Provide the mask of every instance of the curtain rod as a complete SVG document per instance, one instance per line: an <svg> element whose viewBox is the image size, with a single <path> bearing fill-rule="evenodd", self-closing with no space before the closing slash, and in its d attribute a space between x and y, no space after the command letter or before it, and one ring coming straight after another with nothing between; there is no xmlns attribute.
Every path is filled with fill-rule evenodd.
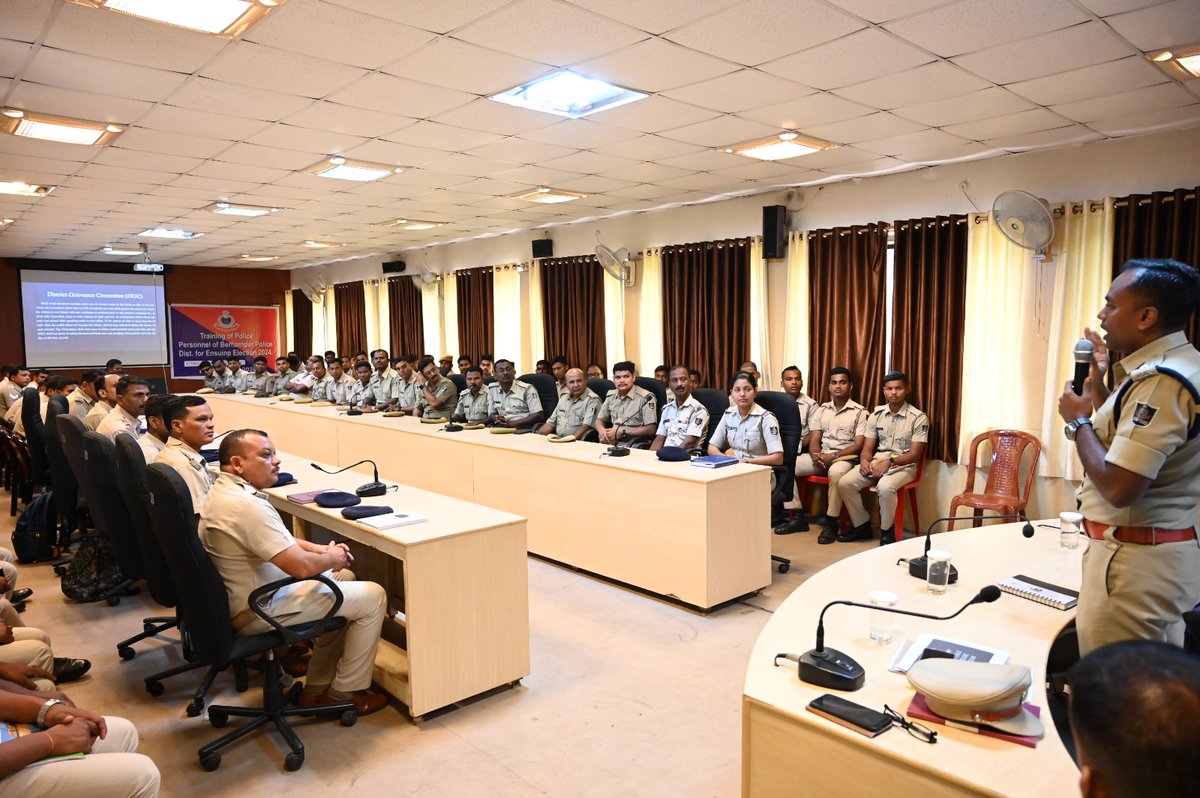
<svg viewBox="0 0 1200 798"><path fill-rule="evenodd" d="M1150 197L1143 197L1138 200L1137 204L1140 206L1148 205L1154 202L1156 198ZM1130 203L1128 197L1114 202L1114 207L1128 207ZM1168 194L1157 199L1163 203L1175 201L1175 194ZM1197 196L1196 192L1183 194L1182 200L1195 200Z"/></svg>
<svg viewBox="0 0 1200 798"><path fill-rule="evenodd" d="M966 224L966 216L958 216L953 218L922 220L913 220L895 224L895 229L902 230L906 230L911 226L930 226L932 225L945 226L952 222L955 224Z"/></svg>

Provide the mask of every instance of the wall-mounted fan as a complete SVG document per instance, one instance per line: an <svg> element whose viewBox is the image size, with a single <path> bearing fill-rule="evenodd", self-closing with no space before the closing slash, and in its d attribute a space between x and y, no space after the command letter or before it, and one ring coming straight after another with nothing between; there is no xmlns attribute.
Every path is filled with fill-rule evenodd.
<svg viewBox="0 0 1200 798"><path fill-rule="evenodd" d="M428 271L423 271L419 274L412 275L412 280L414 284L424 294L433 294L439 291L441 282L441 275Z"/></svg>
<svg viewBox="0 0 1200 798"><path fill-rule="evenodd" d="M1013 190L1001 193L996 199L993 206L993 220L1004 235L1017 246L1041 253L1052 241L1054 234L1054 226L1052 214L1046 203L1037 197L1025 191Z"/></svg>
<svg viewBox="0 0 1200 798"><path fill-rule="evenodd" d="M315 305L325 305L327 286L322 282L317 284L307 283L302 289L305 296Z"/></svg>
<svg viewBox="0 0 1200 798"><path fill-rule="evenodd" d="M629 287L633 286L635 282L635 276L633 262L637 259L632 257L626 247L614 251L600 242L595 249L596 258L609 276L621 281L624 286Z"/></svg>

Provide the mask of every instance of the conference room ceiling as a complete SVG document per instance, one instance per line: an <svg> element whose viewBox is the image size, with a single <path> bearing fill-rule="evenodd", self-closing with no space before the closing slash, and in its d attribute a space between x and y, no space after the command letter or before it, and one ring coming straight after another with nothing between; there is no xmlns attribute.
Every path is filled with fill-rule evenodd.
<svg viewBox="0 0 1200 798"><path fill-rule="evenodd" d="M124 262L138 259L103 254L104 245L134 249L146 241L155 260L173 264L289 268L664 207L1200 124L1200 80L1174 81L1143 56L1160 49L1200 44L1200 3L1195 0L341 0L288 0L234 41L59 0L3 0L0 4L0 107L128 126L103 147L55 143L0 133L0 179L58 187L44 198L0 195L0 217L15 220L0 231L0 256ZM486 97L565 66L651 96L577 120L504 105ZM723 148L787 130L841 146L790 160L766 162L724 152ZM404 167L404 171L366 184L322 178L303 171L331 155ZM544 186L585 194L582 199L546 206L511 197ZM229 217L201 209L220 201L281 209L257 218ZM137 233L157 226L203 233L188 241L138 238ZM382 226L401 217L443 225L423 232ZM305 240L338 244L337 248L309 249Z"/></svg>

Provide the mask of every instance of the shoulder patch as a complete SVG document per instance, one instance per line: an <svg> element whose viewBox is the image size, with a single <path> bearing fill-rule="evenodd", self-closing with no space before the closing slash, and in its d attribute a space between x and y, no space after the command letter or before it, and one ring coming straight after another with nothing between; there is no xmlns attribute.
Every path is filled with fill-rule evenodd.
<svg viewBox="0 0 1200 798"><path fill-rule="evenodd" d="M1134 408L1131 420L1134 426L1147 427L1153 420L1157 412L1158 408L1144 402L1137 402Z"/></svg>
<svg viewBox="0 0 1200 798"><path fill-rule="evenodd" d="M773 435L778 436L779 432L777 425L769 425L768 428L770 434Z"/></svg>

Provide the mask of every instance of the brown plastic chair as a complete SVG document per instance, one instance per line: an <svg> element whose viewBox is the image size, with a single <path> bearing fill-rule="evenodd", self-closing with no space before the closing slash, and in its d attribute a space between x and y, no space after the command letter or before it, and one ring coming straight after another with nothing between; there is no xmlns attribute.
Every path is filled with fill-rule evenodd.
<svg viewBox="0 0 1200 798"><path fill-rule="evenodd" d="M971 441L968 477L964 492L954 497L948 514L953 517L960 506L973 507L973 526L978 527L982 522L981 516L984 510L991 510L1001 514L1023 513L1028 501L1041 450L1041 442L1034 436L1017 430L1001 429L980 433ZM986 441L992 446L991 467L982 492L974 493L976 472L978 468L978 450L981 443ZM1032 446L1032 459L1023 487L1018 494L1020 465L1025 451ZM955 522L951 521L948 528L953 531Z"/></svg>

